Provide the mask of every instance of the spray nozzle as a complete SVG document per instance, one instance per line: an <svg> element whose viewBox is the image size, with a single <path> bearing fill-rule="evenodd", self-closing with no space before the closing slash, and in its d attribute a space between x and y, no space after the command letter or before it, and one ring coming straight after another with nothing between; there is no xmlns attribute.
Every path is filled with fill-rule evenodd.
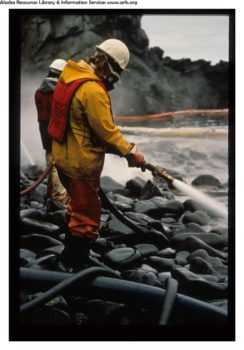
<svg viewBox="0 0 244 350"><path fill-rule="evenodd" d="M152 172L153 176L161 178L164 178L167 182L172 183L174 181L174 177L167 173L166 169L162 167L158 166L153 166L153 165L149 163L145 163L145 168Z"/></svg>
<svg viewBox="0 0 244 350"><path fill-rule="evenodd" d="M173 187L191 197L195 200L207 211L212 215L221 217L227 220L228 216L228 212L226 208L221 204L192 187L186 184L181 181L175 179L174 177L167 173L166 169L159 166L154 166L149 163L145 163L145 168L152 172L155 177L164 178L167 182L172 183Z"/></svg>

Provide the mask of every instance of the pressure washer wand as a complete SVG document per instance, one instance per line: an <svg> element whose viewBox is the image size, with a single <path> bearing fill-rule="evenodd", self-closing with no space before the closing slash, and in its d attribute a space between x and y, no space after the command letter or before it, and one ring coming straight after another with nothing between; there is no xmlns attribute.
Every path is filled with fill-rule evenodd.
<svg viewBox="0 0 244 350"><path fill-rule="evenodd" d="M158 166L155 166L149 163L145 163L145 169L147 169L152 172L153 176L161 178L164 178L167 182L172 183L175 179L174 177L167 173L166 169L162 167Z"/></svg>
<svg viewBox="0 0 244 350"><path fill-rule="evenodd" d="M209 197L205 194L191 186L181 181L174 178L174 177L167 173L166 169L159 166L154 166L149 163L145 163L144 168L152 172L152 175L156 177L165 179L169 183L180 192L184 193L189 196L193 199L197 201L207 212L215 216L221 217L227 220L228 216L228 210L223 204L218 202L212 198Z"/></svg>

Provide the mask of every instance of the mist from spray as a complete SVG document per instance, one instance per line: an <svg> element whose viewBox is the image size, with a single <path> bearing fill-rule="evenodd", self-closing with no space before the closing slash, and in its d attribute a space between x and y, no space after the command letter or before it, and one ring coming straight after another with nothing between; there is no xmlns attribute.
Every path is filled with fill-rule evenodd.
<svg viewBox="0 0 244 350"><path fill-rule="evenodd" d="M189 185L184 183L183 182L176 179L174 179L172 183L173 186L178 190L182 192L198 202L209 214L213 216L217 216L223 218L227 220L228 216L228 212L226 207L220 203L203 193Z"/></svg>
<svg viewBox="0 0 244 350"><path fill-rule="evenodd" d="M128 181L135 178L135 177L139 177L145 180L146 181L152 179L151 173L147 172L142 172L140 168L129 168L128 165L127 160L123 157L118 157L117 155L107 154L106 154L104 167L102 172L102 176L108 176L115 180L117 182L123 185L125 185L127 181Z"/></svg>
<svg viewBox="0 0 244 350"><path fill-rule="evenodd" d="M39 125L37 119L37 112L34 99L34 95L36 90L45 76L45 73L37 72L31 75L22 73L21 78L21 104L20 108L21 136L21 166L24 167L35 164L41 166L45 166L45 152L42 147L41 138L39 130Z"/></svg>
<svg viewBox="0 0 244 350"><path fill-rule="evenodd" d="M35 165L35 163L29 151L22 140L21 138L21 151L23 151L30 164L31 165Z"/></svg>

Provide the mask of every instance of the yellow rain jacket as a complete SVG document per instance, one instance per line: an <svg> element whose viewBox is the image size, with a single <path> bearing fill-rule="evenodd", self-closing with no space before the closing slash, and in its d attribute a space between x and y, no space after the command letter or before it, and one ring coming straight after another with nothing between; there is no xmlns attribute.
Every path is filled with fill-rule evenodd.
<svg viewBox="0 0 244 350"><path fill-rule="evenodd" d="M114 124L111 109L110 100L107 94L99 84L93 81L86 81L78 88L73 97L70 105L68 122L65 141L61 143L53 140L52 147L52 162L65 174L70 177L84 179L99 179L103 168L105 154L107 148L122 156L126 156L134 145L129 143L123 136L118 127ZM64 69L60 77L61 82L68 84L78 79L88 78L100 80L93 70L91 66L84 61L77 63L69 60Z"/></svg>

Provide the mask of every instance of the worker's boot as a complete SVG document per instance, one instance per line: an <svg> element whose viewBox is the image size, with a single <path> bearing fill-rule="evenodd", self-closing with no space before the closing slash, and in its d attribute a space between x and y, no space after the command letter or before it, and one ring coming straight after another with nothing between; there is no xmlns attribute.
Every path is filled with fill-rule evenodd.
<svg viewBox="0 0 244 350"><path fill-rule="evenodd" d="M78 269L84 265L88 262L89 255L91 243L91 240L86 237L79 237L75 236L70 233L67 233L64 241L65 247L61 254L61 261L65 266L75 268L73 269Z"/></svg>

